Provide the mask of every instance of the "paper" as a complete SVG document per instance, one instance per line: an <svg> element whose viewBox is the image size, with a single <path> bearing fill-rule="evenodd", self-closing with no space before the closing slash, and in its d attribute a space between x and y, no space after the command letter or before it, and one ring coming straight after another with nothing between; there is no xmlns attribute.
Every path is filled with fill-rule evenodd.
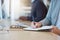
<svg viewBox="0 0 60 40"><path fill-rule="evenodd" d="M0 25L0 30L3 29L2 25L1 27Z"/></svg>
<svg viewBox="0 0 60 40"><path fill-rule="evenodd" d="M18 23L20 24L16 24L22 27L26 27L24 28L31 27L23 23Z"/></svg>
<svg viewBox="0 0 60 40"><path fill-rule="evenodd" d="M51 26L43 26L39 28L31 28L33 27L24 28L24 30L34 30L32 31L37 30L42 30L51 29L53 27Z"/></svg>

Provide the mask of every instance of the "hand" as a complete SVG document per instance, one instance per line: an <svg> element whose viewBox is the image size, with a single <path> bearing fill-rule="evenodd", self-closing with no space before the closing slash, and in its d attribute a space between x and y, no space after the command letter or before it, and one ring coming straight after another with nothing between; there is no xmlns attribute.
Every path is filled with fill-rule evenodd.
<svg viewBox="0 0 60 40"><path fill-rule="evenodd" d="M60 35L60 30L55 26L54 25L51 31L52 32L56 34Z"/></svg>
<svg viewBox="0 0 60 40"><path fill-rule="evenodd" d="M42 26L42 23L38 22L32 22L31 25L33 28L38 28Z"/></svg>

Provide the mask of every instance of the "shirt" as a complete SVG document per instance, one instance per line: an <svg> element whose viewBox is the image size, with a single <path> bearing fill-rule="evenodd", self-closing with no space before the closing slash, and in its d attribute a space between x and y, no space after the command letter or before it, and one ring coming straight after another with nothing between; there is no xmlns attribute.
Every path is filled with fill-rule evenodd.
<svg viewBox="0 0 60 40"><path fill-rule="evenodd" d="M58 17L59 16L59 11L60 11L60 0L51 0L51 1L49 8L46 18L40 21L42 23L43 26L46 26L47 25L49 26L49 25L54 25L54 26L57 26L57 22L60 19ZM59 19L57 20L57 18ZM59 22L60 22L60 21ZM59 23L60 24L60 23Z"/></svg>
<svg viewBox="0 0 60 40"><path fill-rule="evenodd" d="M60 29L60 11L58 17L56 26Z"/></svg>

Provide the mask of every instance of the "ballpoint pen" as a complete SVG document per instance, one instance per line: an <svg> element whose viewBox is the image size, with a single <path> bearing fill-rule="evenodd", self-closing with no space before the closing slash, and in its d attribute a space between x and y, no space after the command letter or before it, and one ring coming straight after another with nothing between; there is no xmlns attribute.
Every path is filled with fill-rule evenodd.
<svg viewBox="0 0 60 40"><path fill-rule="evenodd" d="M37 28L35 26L35 19L32 15L33 25L32 24L33 28Z"/></svg>
<svg viewBox="0 0 60 40"><path fill-rule="evenodd" d="M35 20L33 16L32 15L32 19L35 26Z"/></svg>

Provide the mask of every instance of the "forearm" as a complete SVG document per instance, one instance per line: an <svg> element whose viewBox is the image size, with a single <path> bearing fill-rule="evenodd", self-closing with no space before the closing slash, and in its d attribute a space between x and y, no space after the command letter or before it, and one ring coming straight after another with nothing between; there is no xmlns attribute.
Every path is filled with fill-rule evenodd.
<svg viewBox="0 0 60 40"><path fill-rule="evenodd" d="M46 18L40 21L41 22L43 26L51 25L51 23L49 19Z"/></svg>

